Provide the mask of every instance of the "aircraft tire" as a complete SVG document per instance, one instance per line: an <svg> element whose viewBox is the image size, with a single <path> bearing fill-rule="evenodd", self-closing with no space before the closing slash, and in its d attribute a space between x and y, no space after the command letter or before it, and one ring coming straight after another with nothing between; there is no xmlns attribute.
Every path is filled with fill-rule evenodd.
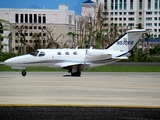
<svg viewBox="0 0 160 120"><path fill-rule="evenodd" d="M23 75L21 76L26 76L27 73L24 69L21 74Z"/></svg>
<svg viewBox="0 0 160 120"><path fill-rule="evenodd" d="M76 70L78 71L73 73L71 72L72 77L73 76L80 76L81 75L81 71L80 70Z"/></svg>

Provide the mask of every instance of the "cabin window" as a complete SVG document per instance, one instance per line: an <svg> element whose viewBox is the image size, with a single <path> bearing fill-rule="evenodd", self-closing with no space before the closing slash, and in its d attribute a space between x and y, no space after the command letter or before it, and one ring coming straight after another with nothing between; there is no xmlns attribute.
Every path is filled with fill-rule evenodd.
<svg viewBox="0 0 160 120"><path fill-rule="evenodd" d="M58 55L62 55L62 53L60 52L57 53Z"/></svg>
<svg viewBox="0 0 160 120"><path fill-rule="evenodd" d="M69 55L69 52L64 53L67 55Z"/></svg>
<svg viewBox="0 0 160 120"><path fill-rule="evenodd" d="M45 53L44 52L40 52L38 56L40 57L45 56Z"/></svg>
<svg viewBox="0 0 160 120"><path fill-rule="evenodd" d="M29 53L29 54L33 56L37 56L39 52L39 51L36 50Z"/></svg>
<svg viewBox="0 0 160 120"><path fill-rule="evenodd" d="M77 54L76 50L75 52L73 52L74 55L78 55Z"/></svg>

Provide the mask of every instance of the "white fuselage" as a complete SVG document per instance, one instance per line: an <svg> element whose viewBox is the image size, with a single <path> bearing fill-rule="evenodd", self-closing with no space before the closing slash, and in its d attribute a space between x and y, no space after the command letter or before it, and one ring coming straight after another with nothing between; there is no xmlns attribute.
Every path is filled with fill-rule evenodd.
<svg viewBox="0 0 160 120"><path fill-rule="evenodd" d="M88 49L40 49L37 51L39 51L37 55L35 56L34 56L30 54L20 56L9 59L5 61L5 64L14 68L25 69L23 68L30 67L37 67L41 66L52 67L56 67L60 68L64 66L63 65L65 66L65 62L67 64L71 63L80 64L80 63L85 64L90 64L89 67L94 67L109 64L118 60L119 59L114 59L111 57L117 57L115 56L120 54L119 53L112 51L112 54L107 54L111 52L106 50ZM41 56L40 55L41 51L45 53L45 55Z"/></svg>

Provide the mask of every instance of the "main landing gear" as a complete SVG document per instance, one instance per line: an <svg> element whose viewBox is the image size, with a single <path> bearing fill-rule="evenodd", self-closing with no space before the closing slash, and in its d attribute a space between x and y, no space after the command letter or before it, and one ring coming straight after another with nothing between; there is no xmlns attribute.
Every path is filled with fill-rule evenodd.
<svg viewBox="0 0 160 120"><path fill-rule="evenodd" d="M76 71L78 72L71 72L71 75L74 76L80 76L81 75L81 71L79 70Z"/></svg>
<svg viewBox="0 0 160 120"><path fill-rule="evenodd" d="M21 76L26 76L27 73L26 70L23 70L21 74L23 75Z"/></svg>
<svg viewBox="0 0 160 120"><path fill-rule="evenodd" d="M78 66L72 66L74 67L70 67L68 70L68 73L71 73L72 76L81 76L81 74L80 67Z"/></svg>

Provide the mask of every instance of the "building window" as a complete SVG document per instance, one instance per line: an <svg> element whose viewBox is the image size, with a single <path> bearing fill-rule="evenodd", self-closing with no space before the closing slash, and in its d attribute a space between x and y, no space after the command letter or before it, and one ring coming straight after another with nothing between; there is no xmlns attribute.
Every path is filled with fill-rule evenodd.
<svg viewBox="0 0 160 120"><path fill-rule="evenodd" d="M119 9L122 10L122 0L120 0L119 3Z"/></svg>
<svg viewBox="0 0 160 120"><path fill-rule="evenodd" d="M41 14L38 14L38 23L41 23Z"/></svg>
<svg viewBox="0 0 160 120"><path fill-rule="evenodd" d="M29 33L29 36L32 36L33 34L34 33Z"/></svg>
<svg viewBox="0 0 160 120"><path fill-rule="evenodd" d="M133 0L130 0L130 10L133 10Z"/></svg>
<svg viewBox="0 0 160 120"><path fill-rule="evenodd" d="M157 32L157 29L154 29L154 32Z"/></svg>
<svg viewBox="0 0 160 120"><path fill-rule="evenodd" d="M119 21L122 21L122 18L119 18Z"/></svg>
<svg viewBox="0 0 160 120"><path fill-rule="evenodd" d="M115 15L118 15L118 12L115 12Z"/></svg>
<svg viewBox="0 0 160 120"><path fill-rule="evenodd" d="M124 21L126 21L126 18L123 18Z"/></svg>
<svg viewBox="0 0 160 120"><path fill-rule="evenodd" d="M140 17L142 14L142 12L139 12Z"/></svg>
<svg viewBox="0 0 160 120"><path fill-rule="evenodd" d="M18 40L15 40L15 43L18 43Z"/></svg>
<svg viewBox="0 0 160 120"><path fill-rule="evenodd" d="M23 23L24 19L23 18L23 14L20 14L20 22Z"/></svg>
<svg viewBox="0 0 160 120"><path fill-rule="evenodd" d="M81 24L78 20L76 26L77 24L77 30L80 30L81 26Z"/></svg>
<svg viewBox="0 0 160 120"><path fill-rule="evenodd" d="M15 47L15 50L18 50L18 47Z"/></svg>
<svg viewBox="0 0 160 120"><path fill-rule="evenodd" d="M46 33L43 33L43 36L46 36Z"/></svg>
<svg viewBox="0 0 160 120"><path fill-rule="evenodd" d="M146 21L152 21L152 17L146 17Z"/></svg>
<svg viewBox="0 0 160 120"><path fill-rule="evenodd" d="M128 18L129 21L134 21L134 18Z"/></svg>
<svg viewBox="0 0 160 120"><path fill-rule="evenodd" d="M157 23L154 23L154 26L157 26Z"/></svg>
<svg viewBox="0 0 160 120"><path fill-rule="evenodd" d="M34 23L37 23L37 14L34 14Z"/></svg>
<svg viewBox="0 0 160 120"><path fill-rule="evenodd" d="M151 0L148 0L148 10L152 9L151 8Z"/></svg>
<svg viewBox="0 0 160 120"><path fill-rule="evenodd" d="M16 31L15 36L18 36L18 32L17 33Z"/></svg>
<svg viewBox="0 0 160 120"><path fill-rule="evenodd" d="M32 26L29 26L29 29L32 29Z"/></svg>
<svg viewBox="0 0 160 120"><path fill-rule="evenodd" d="M126 15L126 12L123 12L124 15Z"/></svg>
<svg viewBox="0 0 160 120"><path fill-rule="evenodd" d="M104 10L107 10L107 0L104 0ZM97 5L98 4L98 0L96 0Z"/></svg>
<svg viewBox="0 0 160 120"><path fill-rule="evenodd" d="M154 20L157 21L157 17L154 17Z"/></svg>
<svg viewBox="0 0 160 120"><path fill-rule="evenodd" d="M155 10L159 9L158 8L158 0L155 0ZM159 4L160 4L160 3L159 2Z"/></svg>
<svg viewBox="0 0 160 120"><path fill-rule="evenodd" d="M142 10L142 0L139 0L139 10Z"/></svg>
<svg viewBox="0 0 160 120"><path fill-rule="evenodd" d="M126 26L126 23L123 23L123 26Z"/></svg>
<svg viewBox="0 0 160 120"><path fill-rule="evenodd" d="M37 29L37 26L34 26L34 29Z"/></svg>
<svg viewBox="0 0 160 120"><path fill-rule="evenodd" d="M129 15L134 15L134 12L128 12Z"/></svg>
<svg viewBox="0 0 160 120"><path fill-rule="evenodd" d="M43 26L43 29L46 29L46 26Z"/></svg>
<svg viewBox="0 0 160 120"><path fill-rule="evenodd" d="M28 33L25 33L25 36L28 36Z"/></svg>
<svg viewBox="0 0 160 120"><path fill-rule="evenodd" d="M114 0L111 0L111 10L115 9L114 8Z"/></svg>
<svg viewBox="0 0 160 120"><path fill-rule="evenodd" d="M152 25L152 23L146 23L147 28L148 27L151 27Z"/></svg>
<svg viewBox="0 0 160 120"><path fill-rule="evenodd" d="M124 10L128 9L127 8L127 0L124 0Z"/></svg>
<svg viewBox="0 0 160 120"><path fill-rule="evenodd" d="M38 26L38 29L41 29L41 26Z"/></svg>
<svg viewBox="0 0 160 120"><path fill-rule="evenodd" d="M139 22L142 22L142 18L140 16L139 18Z"/></svg>
<svg viewBox="0 0 160 120"><path fill-rule="evenodd" d="M109 13L112 15L113 15L113 12Z"/></svg>
<svg viewBox="0 0 160 120"><path fill-rule="evenodd" d="M118 0L115 0L115 10L118 10Z"/></svg>
<svg viewBox="0 0 160 120"><path fill-rule="evenodd" d="M28 29L28 26L25 26L25 29Z"/></svg>
<svg viewBox="0 0 160 120"><path fill-rule="evenodd" d="M32 15L32 14L29 14L29 23L32 23L32 18L33 20Z"/></svg>
<svg viewBox="0 0 160 120"><path fill-rule="evenodd" d="M119 12L119 15L122 15L122 12Z"/></svg>
<svg viewBox="0 0 160 120"><path fill-rule="evenodd" d="M127 25L133 27L134 25L134 23L130 23Z"/></svg>
<svg viewBox="0 0 160 120"><path fill-rule="evenodd" d="M47 15L43 14L43 23L46 23L46 16Z"/></svg>
<svg viewBox="0 0 160 120"><path fill-rule="evenodd" d="M28 23L28 14L25 14L25 23Z"/></svg>
<svg viewBox="0 0 160 120"><path fill-rule="evenodd" d="M146 12L146 15L152 15L152 12Z"/></svg>
<svg viewBox="0 0 160 120"><path fill-rule="evenodd" d="M68 20L70 25L71 23L72 25L72 14L71 16L70 14L68 19L70 20Z"/></svg>
<svg viewBox="0 0 160 120"><path fill-rule="evenodd" d="M15 22L18 23L19 21L19 14L15 14Z"/></svg>

